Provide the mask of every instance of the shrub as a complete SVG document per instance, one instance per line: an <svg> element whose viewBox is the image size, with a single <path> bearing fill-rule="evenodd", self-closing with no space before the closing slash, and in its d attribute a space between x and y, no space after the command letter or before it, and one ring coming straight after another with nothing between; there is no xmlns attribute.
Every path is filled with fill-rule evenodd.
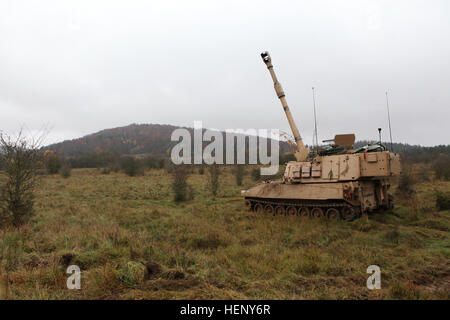
<svg viewBox="0 0 450 320"><path fill-rule="evenodd" d="M436 177L437 179L450 180L450 157L449 155L445 155L441 154L432 164L432 168L435 172Z"/></svg>
<svg viewBox="0 0 450 320"><path fill-rule="evenodd" d="M48 174L57 174L59 171L62 165L61 159L60 158L57 154L53 153L50 153L46 155L45 160L45 166L47 170Z"/></svg>
<svg viewBox="0 0 450 320"><path fill-rule="evenodd" d="M167 163L165 159L160 159L159 161L159 165L160 169L162 169L166 167Z"/></svg>
<svg viewBox="0 0 450 320"><path fill-rule="evenodd" d="M252 179L256 181L260 180L261 177L260 170L259 168L255 168L253 169L252 169L251 173Z"/></svg>
<svg viewBox="0 0 450 320"><path fill-rule="evenodd" d="M28 221L34 212L34 191L37 181L36 174L42 159L37 143L30 143L20 136L17 139L13 140L0 134L0 157L2 160L4 173L6 176L6 181L0 190L0 224L7 225L11 224L16 227L21 225Z"/></svg>
<svg viewBox="0 0 450 320"><path fill-rule="evenodd" d="M236 184L237 186L241 186L243 181L244 173L244 166L242 165L237 165L235 169L235 174Z"/></svg>
<svg viewBox="0 0 450 320"><path fill-rule="evenodd" d="M72 157L70 160L71 168L98 168L105 167L111 165L115 165L119 171L120 167L119 162L120 158L119 154L112 152L104 151L100 151L102 152L86 153L82 154L76 157Z"/></svg>
<svg viewBox="0 0 450 320"><path fill-rule="evenodd" d="M198 173L201 175L205 174L204 173L204 166L202 165L200 165L198 169Z"/></svg>
<svg viewBox="0 0 450 320"><path fill-rule="evenodd" d="M130 176L135 176L143 174L143 168L141 162L137 159L131 156L124 156L121 160L120 165L123 172Z"/></svg>
<svg viewBox="0 0 450 320"><path fill-rule="evenodd" d="M67 178L71 176L71 168L69 164L68 163L64 163L66 164L63 164L60 170L60 173L63 178Z"/></svg>
<svg viewBox="0 0 450 320"><path fill-rule="evenodd" d="M108 166L109 167L105 167L101 169L100 173L103 174L110 174L111 170L112 169Z"/></svg>
<svg viewBox="0 0 450 320"><path fill-rule="evenodd" d="M115 161L111 163L107 166L108 170L116 173L120 171L121 169L120 163L119 161Z"/></svg>
<svg viewBox="0 0 450 320"><path fill-rule="evenodd" d="M413 187L415 183L411 168L410 166L404 166L404 167L400 176L398 186L398 190L399 192L404 194L409 195L413 194L415 192L414 187Z"/></svg>
<svg viewBox="0 0 450 320"><path fill-rule="evenodd" d="M179 202L187 200L192 196L192 188L189 188L188 183L187 185L187 180L189 173L185 165L179 165L171 170L172 178L172 188L174 195L174 201Z"/></svg>
<svg viewBox="0 0 450 320"><path fill-rule="evenodd" d="M144 158L143 161L146 167L150 169L159 169L164 168L165 163L164 159L157 158L157 157L148 156Z"/></svg>
<svg viewBox="0 0 450 320"><path fill-rule="evenodd" d="M436 197L436 207L440 210L450 210L450 194L442 192L437 192Z"/></svg>
<svg viewBox="0 0 450 320"><path fill-rule="evenodd" d="M218 192L219 184L220 171L219 167L215 164L209 166L209 187L211 192L213 196L216 196Z"/></svg>

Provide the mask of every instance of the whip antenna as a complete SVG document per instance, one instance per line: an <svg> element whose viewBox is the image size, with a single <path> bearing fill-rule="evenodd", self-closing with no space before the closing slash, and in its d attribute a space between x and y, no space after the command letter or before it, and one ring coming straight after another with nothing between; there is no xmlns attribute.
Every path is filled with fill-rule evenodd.
<svg viewBox="0 0 450 320"><path fill-rule="evenodd" d="M316 111L315 94L315 89L313 86L312 88L313 101L314 113L314 117L315 125L314 129L313 146L315 143L316 148L318 148L318 141L317 124Z"/></svg>
<svg viewBox="0 0 450 320"><path fill-rule="evenodd" d="M389 105L388 92L385 92L386 96L386 101L388 117L389 128L390 138L391 151L395 151L393 149L392 136L391 125L390 116Z"/></svg>

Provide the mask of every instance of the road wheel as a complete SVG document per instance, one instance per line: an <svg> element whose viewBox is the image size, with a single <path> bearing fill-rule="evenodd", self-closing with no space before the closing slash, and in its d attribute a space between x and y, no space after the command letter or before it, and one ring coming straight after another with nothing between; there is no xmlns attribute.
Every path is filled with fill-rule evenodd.
<svg viewBox="0 0 450 320"><path fill-rule="evenodd" d="M277 206L275 209L275 215L285 215L286 211L284 207L285 206Z"/></svg>
<svg viewBox="0 0 450 320"><path fill-rule="evenodd" d="M306 217L310 217L310 212L309 208L305 207L300 207L302 208L299 208L298 212L299 216Z"/></svg>
<svg viewBox="0 0 450 320"><path fill-rule="evenodd" d="M328 208L326 212L326 215L328 219L338 219L340 218L340 214L338 210L339 209L333 208Z"/></svg>
<svg viewBox="0 0 450 320"><path fill-rule="evenodd" d="M250 200L245 200L245 206L248 211L251 211L252 209L252 204Z"/></svg>
<svg viewBox="0 0 450 320"><path fill-rule="evenodd" d="M293 206L288 206L286 210L286 215L291 215L289 216L296 215L297 211L297 209Z"/></svg>
<svg viewBox="0 0 450 320"><path fill-rule="evenodd" d="M265 206L264 209L264 213L268 215L274 215L274 207L271 205L269 204Z"/></svg>
<svg viewBox="0 0 450 320"><path fill-rule="evenodd" d="M255 203L254 210L257 214L263 214L264 210L262 204L258 203L256 205Z"/></svg>
<svg viewBox="0 0 450 320"><path fill-rule="evenodd" d="M352 207L343 207L341 211L342 220L343 219L347 221L351 221L353 220L357 217L357 213L356 210Z"/></svg>
<svg viewBox="0 0 450 320"><path fill-rule="evenodd" d="M311 217L316 218L322 218L324 216L324 212L322 208L316 207L311 210Z"/></svg>

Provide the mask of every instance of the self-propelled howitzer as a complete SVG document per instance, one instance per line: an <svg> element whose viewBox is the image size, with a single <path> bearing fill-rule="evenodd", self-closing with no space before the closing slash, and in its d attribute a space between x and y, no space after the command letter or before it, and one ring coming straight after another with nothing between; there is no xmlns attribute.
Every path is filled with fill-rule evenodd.
<svg viewBox="0 0 450 320"><path fill-rule="evenodd" d="M288 163L282 180L263 182L247 190L242 191L247 209L260 214L287 215L296 215L317 218L326 217L332 219L352 220L360 216L362 212L370 212L380 209L389 209L393 207L393 198L388 192L393 177L399 175L401 170L399 154L387 150L385 146L380 143L373 144L354 150L352 149L355 139L354 134L337 135L331 140L332 144L319 148L312 152L305 147L287 103L285 94L278 80L274 71L271 58L268 52L263 52L261 56L269 71L273 81L276 94L280 100L295 140L296 148L295 156L296 160Z"/></svg>

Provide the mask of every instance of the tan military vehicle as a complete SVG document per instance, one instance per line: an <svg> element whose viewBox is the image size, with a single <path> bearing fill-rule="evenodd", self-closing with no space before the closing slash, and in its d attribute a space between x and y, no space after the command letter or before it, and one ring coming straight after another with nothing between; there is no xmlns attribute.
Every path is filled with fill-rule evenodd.
<svg viewBox="0 0 450 320"><path fill-rule="evenodd" d="M264 51L261 55L269 71L274 83L276 93L281 102L294 137L297 149L295 153L296 160L288 163L282 180L263 182L247 190L241 191L247 208L259 214L288 215L297 215L317 218L326 217L332 219L352 220L358 217L364 212L369 212L379 209L389 209L393 207L393 201L388 192L392 178L400 174L401 168L399 155L393 152L388 151L381 141L355 150L351 150L355 140L355 134L336 135L331 144L312 151L305 147L287 104L284 92L275 74L269 53Z"/></svg>

